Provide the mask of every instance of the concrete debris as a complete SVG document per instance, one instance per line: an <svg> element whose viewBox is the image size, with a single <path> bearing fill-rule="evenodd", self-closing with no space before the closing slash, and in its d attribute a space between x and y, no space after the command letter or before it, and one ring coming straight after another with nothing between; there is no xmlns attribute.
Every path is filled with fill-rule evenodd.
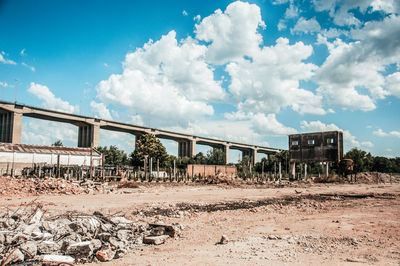
<svg viewBox="0 0 400 266"><path fill-rule="evenodd" d="M81 181L69 181L59 178L19 178L3 176L0 179L0 195L5 196L9 196L40 195L44 194L48 195L63 194L69 195L84 194L93 194L104 193L108 194L113 193L120 193L114 187L106 182L95 182L91 180ZM37 213L37 216L32 217L32 224L38 219L40 219L43 214Z"/></svg>
<svg viewBox="0 0 400 266"><path fill-rule="evenodd" d="M178 224L149 224L142 222L134 222L124 217L108 217L96 211L93 215L69 213L65 215L51 218L46 217L45 212L39 207L29 215L26 210L12 213L0 214L0 265L6 265L18 263L30 265L39 262L45 264L65 264L107 261L124 256L127 252L135 247L145 244L161 245L170 237L178 238L181 228Z"/></svg>

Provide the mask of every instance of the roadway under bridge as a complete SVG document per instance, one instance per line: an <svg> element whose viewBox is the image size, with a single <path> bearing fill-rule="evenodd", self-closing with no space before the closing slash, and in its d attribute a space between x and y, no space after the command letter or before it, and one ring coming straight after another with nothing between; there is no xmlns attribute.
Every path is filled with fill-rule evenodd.
<svg viewBox="0 0 400 266"><path fill-rule="evenodd" d="M78 127L78 139L77 141L78 147L98 147L100 143L100 129L129 133L138 137L143 134L152 134L161 139L168 139L178 142L178 157L184 157L186 156L191 157L196 155L196 144L205 145L215 148L219 148L223 150L225 154L225 162L229 163L229 150L232 149L241 151L244 157L246 155L251 157L253 164L257 161L257 153L270 154L274 154L283 151L280 149L239 143L216 139L208 138L169 131L119 122L84 116L62 112L8 102L0 101L0 142L19 144L21 143L22 127L22 117L24 116L39 119L72 124Z"/></svg>

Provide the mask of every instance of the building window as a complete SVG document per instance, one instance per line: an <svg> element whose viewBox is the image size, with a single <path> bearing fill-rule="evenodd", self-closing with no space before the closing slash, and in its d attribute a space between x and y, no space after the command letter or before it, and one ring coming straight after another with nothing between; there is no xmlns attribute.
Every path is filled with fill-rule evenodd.
<svg viewBox="0 0 400 266"><path fill-rule="evenodd" d="M298 144L298 140L293 140L292 142L292 146L297 146Z"/></svg>
<svg viewBox="0 0 400 266"><path fill-rule="evenodd" d="M327 140L327 144L334 144L334 138L328 138Z"/></svg>
<svg viewBox="0 0 400 266"><path fill-rule="evenodd" d="M314 143L314 139L309 139L308 142L309 145L314 145L315 141Z"/></svg>

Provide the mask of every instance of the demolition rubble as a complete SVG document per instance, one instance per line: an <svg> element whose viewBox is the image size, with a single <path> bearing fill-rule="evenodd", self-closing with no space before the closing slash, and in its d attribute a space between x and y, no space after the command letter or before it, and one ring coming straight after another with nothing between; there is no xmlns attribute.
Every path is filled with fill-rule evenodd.
<svg viewBox="0 0 400 266"><path fill-rule="evenodd" d="M22 264L33 264L37 263L48 264L69 264L91 262L103 262L122 257L126 253L135 247L146 244L160 245L170 238L178 238L181 229L180 225L158 223L134 222L121 216L111 217L106 216L99 212L95 212L91 215L72 213L54 217L45 217L45 210L37 206L31 215L26 215L27 211L22 209L12 212L10 211L0 217L0 259L1 265Z"/></svg>

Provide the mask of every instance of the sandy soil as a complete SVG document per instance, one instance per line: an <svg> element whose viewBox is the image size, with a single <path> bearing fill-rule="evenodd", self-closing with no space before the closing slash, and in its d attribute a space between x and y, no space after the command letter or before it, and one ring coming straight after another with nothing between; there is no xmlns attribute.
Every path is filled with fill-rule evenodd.
<svg viewBox="0 0 400 266"><path fill-rule="evenodd" d="M100 265L283 265L363 265L367 264L384 265L400 265L400 185L365 185L301 185L293 187L277 188L233 188L225 186L178 186L158 185L136 189L124 189L117 194L43 196L14 198L10 197L0 197L0 206L12 208L27 204L33 201L43 204L49 215L73 211L90 213L96 210L108 214L123 214L134 220L175 222L185 226L179 239L169 239L165 244L158 246L142 246L130 251L122 258ZM222 245L216 244L224 234L229 238L229 243Z"/></svg>

